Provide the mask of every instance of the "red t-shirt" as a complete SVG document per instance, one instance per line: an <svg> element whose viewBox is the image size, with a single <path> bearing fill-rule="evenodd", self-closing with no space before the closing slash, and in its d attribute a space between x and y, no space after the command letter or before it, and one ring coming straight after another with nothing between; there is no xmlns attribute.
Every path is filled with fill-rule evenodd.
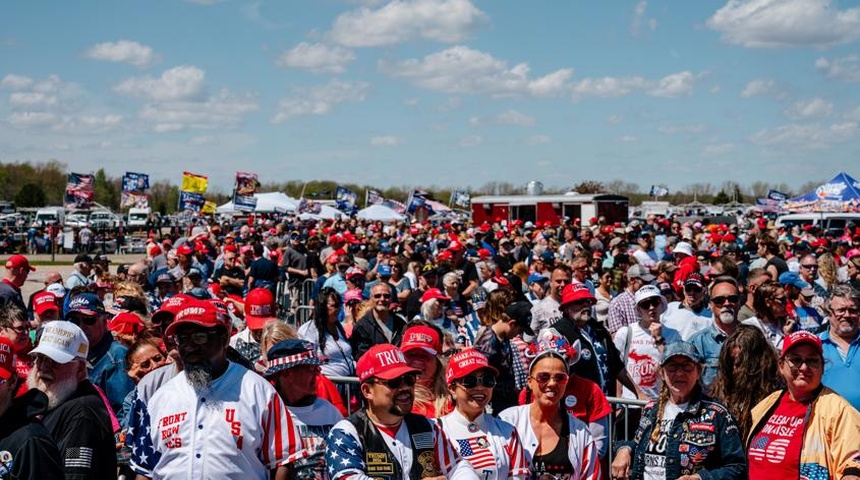
<svg viewBox="0 0 860 480"><path fill-rule="evenodd" d="M803 440L804 422L808 406L791 399L790 395L786 393L780 400L775 410L764 426L753 438L748 451L749 478L759 480L780 480L799 477L800 455Z"/></svg>

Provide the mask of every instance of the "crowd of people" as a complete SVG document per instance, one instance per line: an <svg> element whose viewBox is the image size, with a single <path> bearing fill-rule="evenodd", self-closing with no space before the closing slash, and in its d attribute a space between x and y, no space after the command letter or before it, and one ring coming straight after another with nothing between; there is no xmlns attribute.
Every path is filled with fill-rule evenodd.
<svg viewBox="0 0 860 480"><path fill-rule="evenodd" d="M34 268L26 255L8 256L0 289L0 477L41 479L200 478L336 480L505 479L860 479L860 283L860 229L850 224L837 233L808 228L776 229L763 216L721 226L650 217L619 224L599 218L556 225L517 221L384 224L354 220L304 222L291 217L196 225L183 235L150 234L143 259L114 266L108 256L77 255L71 275L46 271L43 288L26 299L20 290Z"/></svg>

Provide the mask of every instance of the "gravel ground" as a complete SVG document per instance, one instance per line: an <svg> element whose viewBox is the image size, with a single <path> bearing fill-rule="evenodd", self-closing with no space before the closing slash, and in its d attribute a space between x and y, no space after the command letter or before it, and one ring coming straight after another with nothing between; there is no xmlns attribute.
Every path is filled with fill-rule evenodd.
<svg viewBox="0 0 860 480"><path fill-rule="evenodd" d="M46 265L41 265L38 263L47 262L51 262L51 255L43 254L38 255L27 255L36 270L31 273L22 288L22 295L26 303L30 295L44 287L44 280L46 273L54 271L59 272L64 280L73 272L73 268L72 263L76 255L56 255L54 259L54 264ZM125 254L123 255L109 255L111 262L111 271L115 273L117 264L124 263L129 264L145 258L143 254ZM2 257L4 263L6 257Z"/></svg>

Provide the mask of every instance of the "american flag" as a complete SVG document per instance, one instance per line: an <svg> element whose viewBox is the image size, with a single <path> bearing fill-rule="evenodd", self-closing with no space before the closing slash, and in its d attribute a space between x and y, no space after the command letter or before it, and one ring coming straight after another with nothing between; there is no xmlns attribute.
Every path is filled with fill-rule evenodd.
<svg viewBox="0 0 860 480"><path fill-rule="evenodd" d="M130 415L129 426L126 437L126 443L131 449L131 466L134 471L139 474L150 477L152 476L152 471L160 459L161 454L155 451L150 434L150 417L145 403L138 398L135 398L134 407Z"/></svg>
<svg viewBox="0 0 860 480"><path fill-rule="evenodd" d="M476 470L485 468L494 467L496 463L494 456L485 437L474 437L476 438L463 439L457 440L459 447L459 454L468 460ZM484 439L485 447L480 446L479 439Z"/></svg>
<svg viewBox="0 0 860 480"><path fill-rule="evenodd" d="M356 473L364 473L366 468L363 457L363 450L359 445L357 439L340 428L333 428L329 433L326 441L327 445L325 455L325 459L330 479L335 480Z"/></svg>
<svg viewBox="0 0 860 480"><path fill-rule="evenodd" d="M73 447L71 448L66 448L64 452L64 464L65 468L83 468L87 469L92 467L93 453L93 449L86 447Z"/></svg>

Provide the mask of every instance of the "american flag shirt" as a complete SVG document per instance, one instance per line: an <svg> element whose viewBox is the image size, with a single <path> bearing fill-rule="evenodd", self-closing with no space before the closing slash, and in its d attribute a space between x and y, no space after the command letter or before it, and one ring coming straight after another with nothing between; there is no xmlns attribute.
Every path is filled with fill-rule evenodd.
<svg viewBox="0 0 860 480"><path fill-rule="evenodd" d="M452 445L463 458L470 462L482 480L526 479L529 475L529 469L519 436L513 425L483 413L470 423L459 411L455 410L440 419L442 428ZM475 432L470 431L468 426L473 423L477 428Z"/></svg>
<svg viewBox="0 0 860 480"><path fill-rule="evenodd" d="M298 430L274 388L260 376L234 363L230 363L227 370L205 390L198 393L188 384L184 371L157 390L147 405L137 399L127 438L132 453L131 466L136 473L155 479L165 478L210 479L268 479L270 470L304 456Z"/></svg>
<svg viewBox="0 0 860 480"><path fill-rule="evenodd" d="M410 480L410 472L413 467L413 457L412 444L414 440L417 447L422 447L422 442L430 442L434 447L438 464L443 474L450 480L474 480L478 478L470 463L459 456L438 424L434 424L432 432L420 438L411 438L405 422L402 422L393 438L381 429L380 434L385 440L387 446L400 466L403 477L395 480ZM380 475L369 476L365 455L355 426L348 420L342 420L333 427L327 438L326 456L329 478L333 480L370 480Z"/></svg>

